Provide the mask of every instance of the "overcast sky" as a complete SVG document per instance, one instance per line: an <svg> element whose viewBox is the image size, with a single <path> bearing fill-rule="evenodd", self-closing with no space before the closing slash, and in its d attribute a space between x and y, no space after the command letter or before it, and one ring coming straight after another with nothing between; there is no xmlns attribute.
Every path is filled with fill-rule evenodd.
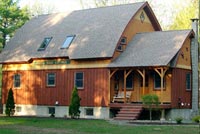
<svg viewBox="0 0 200 134"><path fill-rule="evenodd" d="M173 14L174 14L180 10L178 9L181 9L185 7L191 0L146 0L151 2L150 3L155 14L162 25L169 25L171 21ZM43 4L41 5L49 6L53 7L55 11L53 12L64 12L74 10L79 10L83 8L81 4L80 5L80 0L20 0L20 6L22 6L22 7L26 5L30 6L34 4L36 2ZM85 7L93 7L92 1L95 1L93 0L81 0L85 3ZM145 1L145 0L130 0L131 3Z"/></svg>

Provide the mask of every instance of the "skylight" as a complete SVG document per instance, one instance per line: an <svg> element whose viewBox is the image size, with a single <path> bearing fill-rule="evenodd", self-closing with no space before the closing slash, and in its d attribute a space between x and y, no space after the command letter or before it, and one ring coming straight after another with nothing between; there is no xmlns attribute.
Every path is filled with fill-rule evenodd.
<svg viewBox="0 0 200 134"><path fill-rule="evenodd" d="M46 49L46 48L50 42L52 38L53 37L48 37L44 38L44 39L38 50L38 51L42 51Z"/></svg>
<svg viewBox="0 0 200 134"><path fill-rule="evenodd" d="M71 36L67 36L65 41L61 48L61 49L65 49L69 48L70 45L75 37L75 35L69 35Z"/></svg>

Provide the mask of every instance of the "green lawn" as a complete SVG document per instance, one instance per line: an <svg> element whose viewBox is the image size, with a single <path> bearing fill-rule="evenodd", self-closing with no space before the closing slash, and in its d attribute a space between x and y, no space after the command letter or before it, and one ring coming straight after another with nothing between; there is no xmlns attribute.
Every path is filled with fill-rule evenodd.
<svg viewBox="0 0 200 134"><path fill-rule="evenodd" d="M176 126L158 126L160 125L154 126L146 126L129 124L123 125L117 125L104 120L83 120L85 119L77 120L66 119L46 118L24 118L10 117L12 118L4 117L0 117L0 134L190 134L199 134L199 129L198 125Z"/></svg>

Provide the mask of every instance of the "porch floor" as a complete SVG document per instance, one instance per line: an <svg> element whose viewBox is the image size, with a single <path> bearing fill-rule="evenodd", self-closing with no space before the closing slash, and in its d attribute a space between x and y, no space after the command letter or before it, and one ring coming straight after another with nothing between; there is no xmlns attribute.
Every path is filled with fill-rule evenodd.
<svg viewBox="0 0 200 134"><path fill-rule="evenodd" d="M141 103L111 103L110 102L109 107L115 109L119 109L123 107L124 106L142 106L143 108L147 107ZM171 109L171 104L159 104L157 108L164 109Z"/></svg>

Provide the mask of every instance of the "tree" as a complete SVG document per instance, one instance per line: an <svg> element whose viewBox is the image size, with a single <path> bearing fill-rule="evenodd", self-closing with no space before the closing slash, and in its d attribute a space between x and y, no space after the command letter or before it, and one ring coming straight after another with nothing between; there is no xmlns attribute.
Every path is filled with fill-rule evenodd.
<svg viewBox="0 0 200 134"><path fill-rule="evenodd" d="M39 0L34 0L34 3L29 5L27 5L27 8L29 13L31 17L40 15L45 14L49 14L55 12L55 8L54 5L53 5L46 0L41 0L43 1Z"/></svg>
<svg viewBox="0 0 200 134"><path fill-rule="evenodd" d="M158 107L159 103L159 97L157 95L153 94L149 94L142 96L142 100L144 105L146 105L149 110L150 118L151 121L152 119L152 111L154 107Z"/></svg>
<svg viewBox="0 0 200 134"><path fill-rule="evenodd" d="M182 9L176 14L175 14L173 22L171 26L169 26L169 29L173 30L186 29L190 29L191 27L191 19L193 18L197 18L198 16L198 0L191 0L190 4L186 7Z"/></svg>
<svg viewBox="0 0 200 134"><path fill-rule="evenodd" d="M0 45L1 43L2 47L5 47L6 43L7 40L13 36L15 31L19 28L29 19L27 10L25 9L21 9L17 6L17 2L19 1L9 0L0 0Z"/></svg>
<svg viewBox="0 0 200 134"><path fill-rule="evenodd" d="M8 93L8 95L6 103L6 110L5 111L6 115L10 117L10 115L13 115L14 114L15 104L13 94L13 92L11 88Z"/></svg>
<svg viewBox="0 0 200 134"><path fill-rule="evenodd" d="M72 118L76 118L80 116L80 112L79 107L80 109L80 104L81 98L79 97L77 87L75 86L72 92L70 104L69 109L69 114L71 117Z"/></svg>

